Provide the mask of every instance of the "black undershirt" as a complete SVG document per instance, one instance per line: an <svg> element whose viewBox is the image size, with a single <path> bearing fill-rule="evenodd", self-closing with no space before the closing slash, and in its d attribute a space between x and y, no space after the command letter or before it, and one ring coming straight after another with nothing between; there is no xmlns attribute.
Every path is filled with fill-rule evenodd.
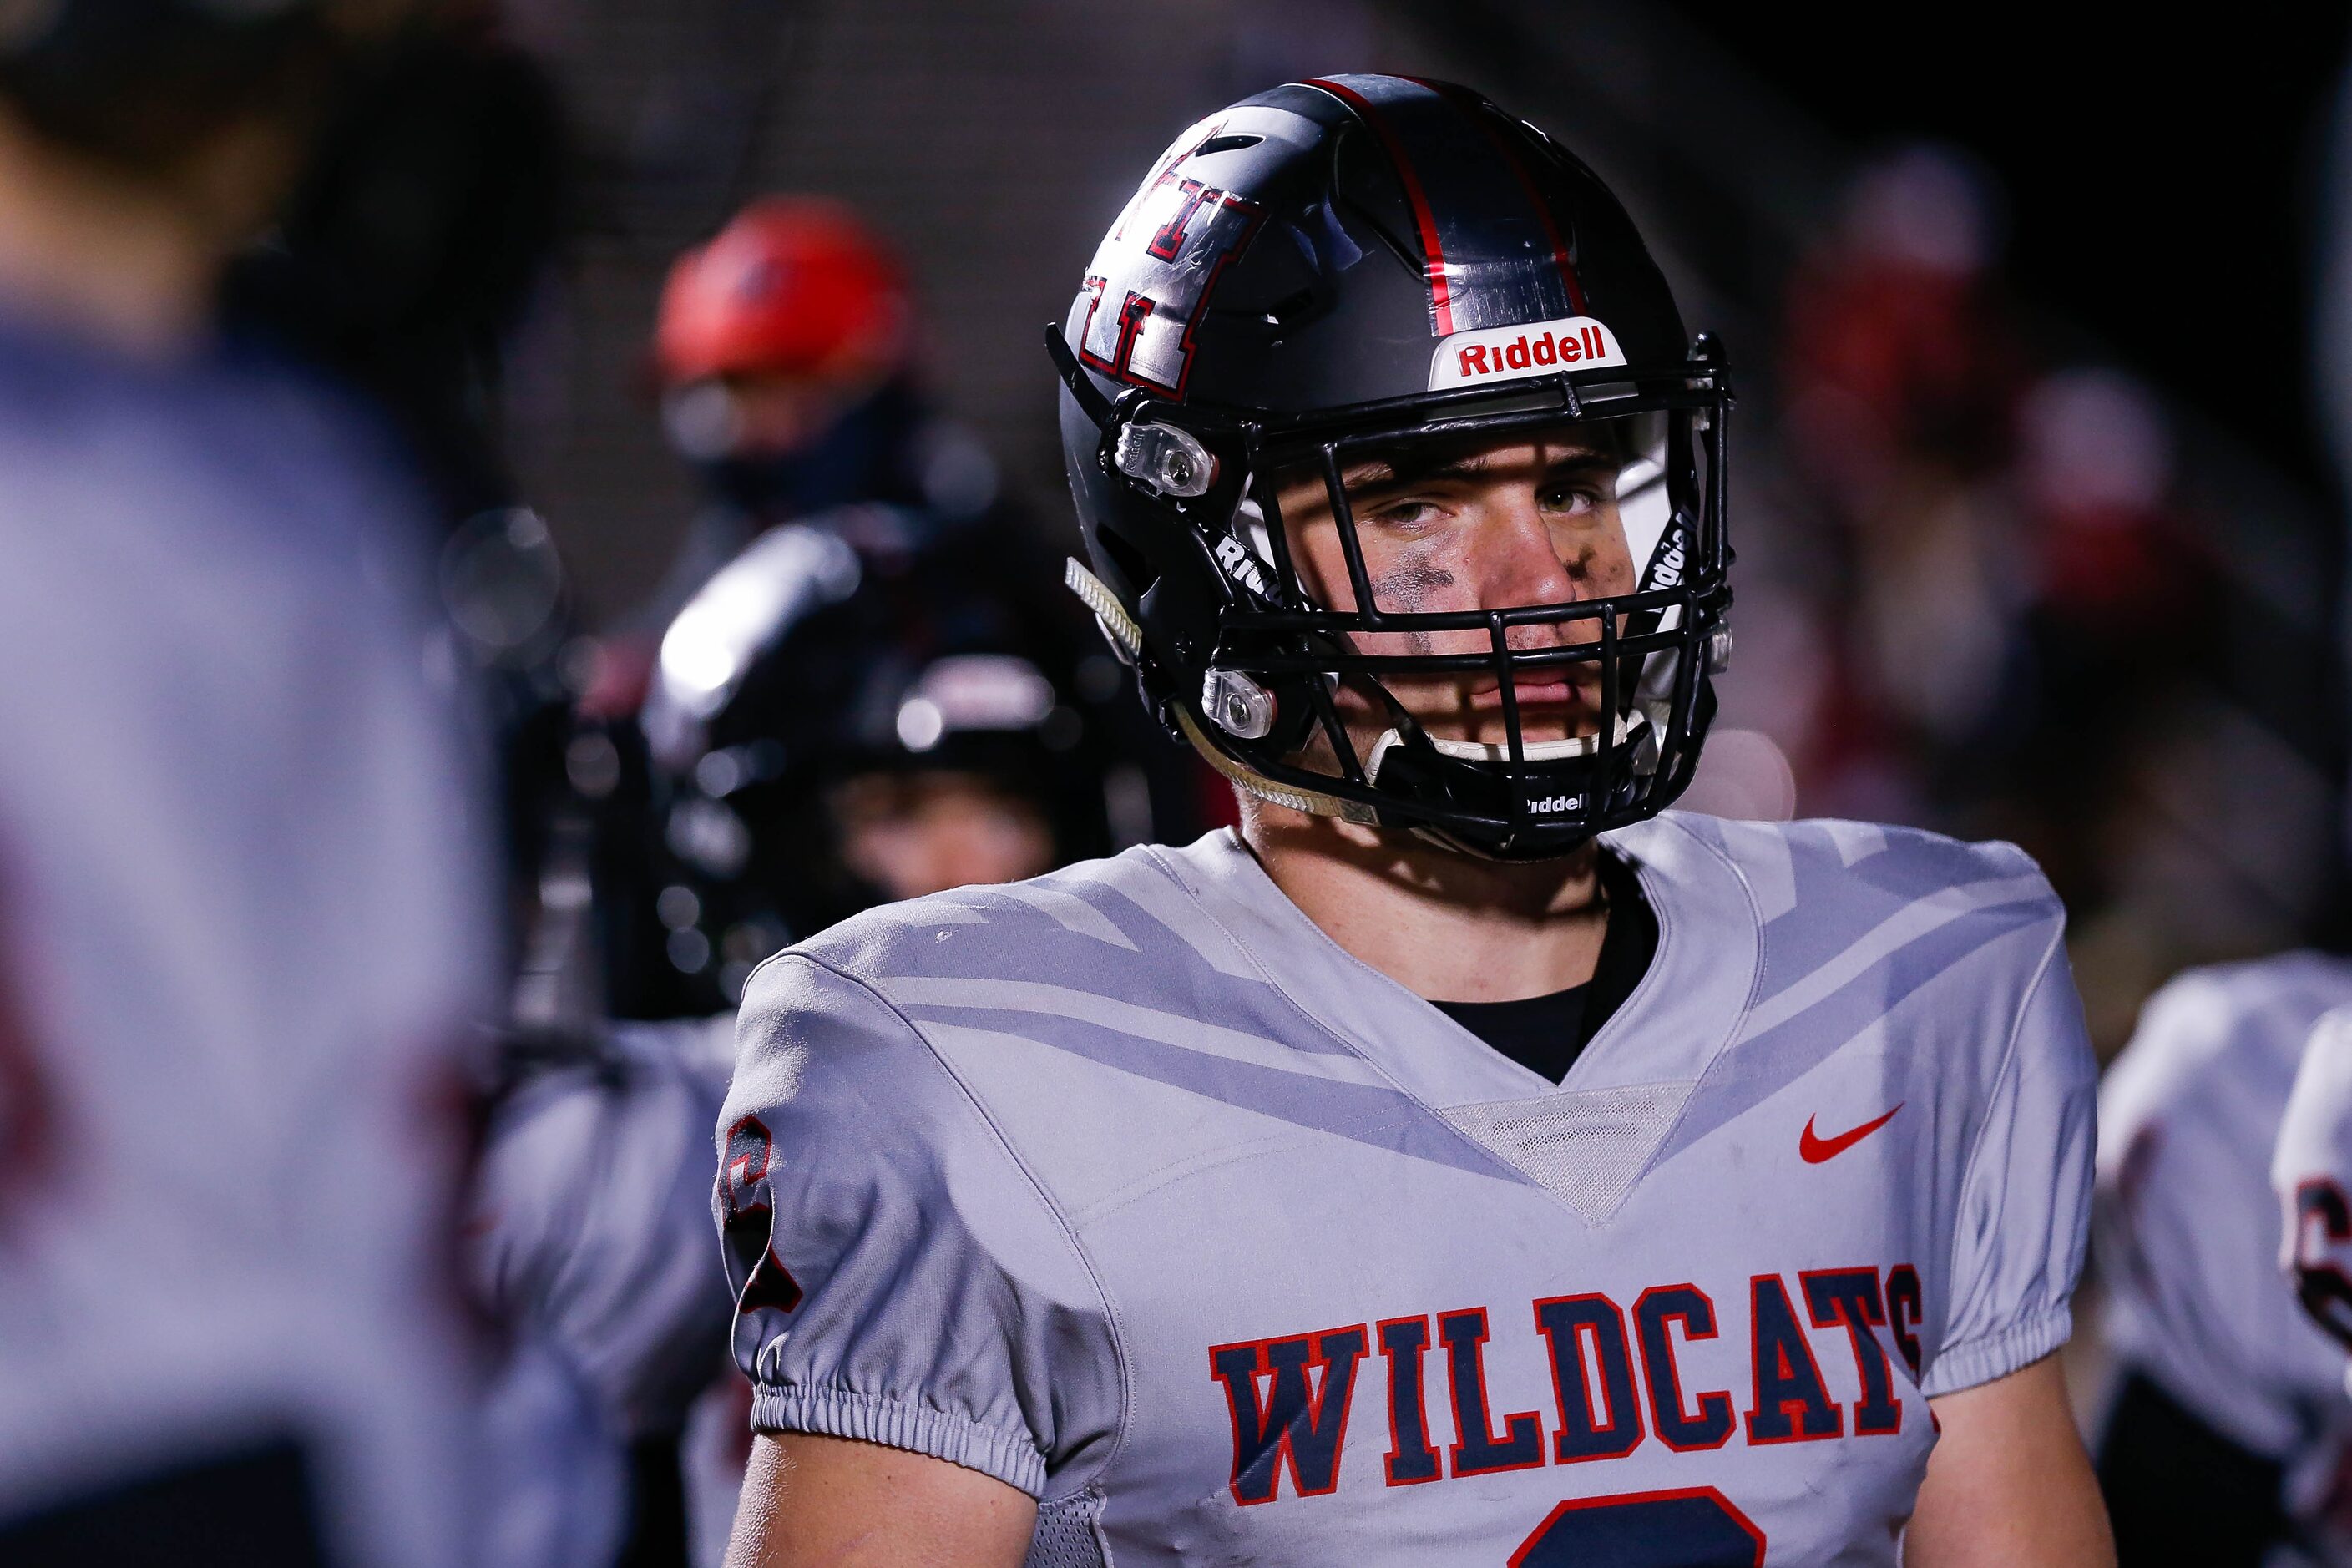
<svg viewBox="0 0 2352 1568"><path fill-rule="evenodd" d="M1560 1082L1586 1045L1633 992L1648 968L1657 946L1658 926L1629 867L1604 850L1598 857L1597 871L1608 909L1608 923L1591 981L1545 995L1498 1002L1432 1001L1433 1005L1503 1055L1554 1082Z"/></svg>

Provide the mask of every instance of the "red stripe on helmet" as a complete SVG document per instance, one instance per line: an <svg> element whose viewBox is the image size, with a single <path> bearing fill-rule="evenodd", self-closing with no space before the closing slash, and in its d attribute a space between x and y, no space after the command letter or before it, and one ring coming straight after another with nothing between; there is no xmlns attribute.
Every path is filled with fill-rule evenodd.
<svg viewBox="0 0 2352 1568"><path fill-rule="evenodd" d="M1587 309L1574 266L1547 205L1517 147L1485 115L1468 111L1465 114L1491 141L1523 188L1549 243L1555 264L1575 315L1584 315ZM1409 77L1405 79L1427 88L1465 111L1475 106L1475 97L1457 86Z"/></svg>
<svg viewBox="0 0 2352 1568"><path fill-rule="evenodd" d="M1430 288L1435 334L1440 337L1451 335L1454 329L1444 253L1432 209L1412 165L1402 146L1370 100L1349 88L1327 79L1307 79L1303 84L1329 93L1349 107L1381 141L1403 184L1425 252L1425 277Z"/></svg>

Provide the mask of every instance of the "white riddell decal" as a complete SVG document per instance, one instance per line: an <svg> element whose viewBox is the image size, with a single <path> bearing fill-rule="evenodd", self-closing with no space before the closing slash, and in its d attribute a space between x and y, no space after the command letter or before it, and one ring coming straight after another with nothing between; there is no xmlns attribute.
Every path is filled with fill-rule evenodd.
<svg viewBox="0 0 2352 1568"><path fill-rule="evenodd" d="M1272 598L1270 589L1256 560L1236 539L1228 535L1219 538L1213 548L1214 555L1231 577L1262 598Z"/></svg>
<svg viewBox="0 0 2352 1568"><path fill-rule="evenodd" d="M1436 390L1502 380L1556 374L1561 370L1624 365L1627 360L1606 325L1591 317L1574 317L1552 321L1478 330L1453 334L1439 342L1433 358L1428 389Z"/></svg>

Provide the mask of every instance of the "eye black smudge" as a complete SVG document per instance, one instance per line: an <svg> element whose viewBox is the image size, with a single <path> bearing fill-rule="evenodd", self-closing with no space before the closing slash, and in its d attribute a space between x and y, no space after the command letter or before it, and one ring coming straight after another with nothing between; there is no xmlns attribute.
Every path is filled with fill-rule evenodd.
<svg viewBox="0 0 2352 1568"><path fill-rule="evenodd" d="M1408 614L1423 610L1433 594L1456 583L1454 574L1428 561L1409 560L1387 570L1372 581L1373 603L1386 612ZM1416 630L1404 633L1409 651L1418 654L1434 651L1433 638L1426 631Z"/></svg>
<svg viewBox="0 0 2352 1568"><path fill-rule="evenodd" d="M1411 613L1422 610L1433 592L1455 584L1454 574L1430 563L1414 561L1397 565L1373 580L1374 602L1384 609L1396 613Z"/></svg>

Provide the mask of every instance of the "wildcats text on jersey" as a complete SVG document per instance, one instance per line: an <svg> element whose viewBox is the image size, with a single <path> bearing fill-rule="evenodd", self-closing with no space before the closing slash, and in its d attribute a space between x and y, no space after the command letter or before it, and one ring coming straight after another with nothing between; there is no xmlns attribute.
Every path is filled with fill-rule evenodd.
<svg viewBox="0 0 2352 1568"><path fill-rule="evenodd" d="M1378 1355L1390 1436L1382 1479L1391 1488L1540 1467L1625 1458L1649 1440L1676 1452L1711 1451L1738 1439L1750 1446L1895 1435L1905 1417L1880 1331L1886 1330L1916 1382L1920 1371L1921 1284L1916 1268L1909 1264L1800 1271L1794 1291L1780 1273L1759 1274L1748 1281L1744 1401L1684 1363L1688 1346L1726 1337L1712 1295L1691 1282L1646 1288L1627 1310L1605 1293L1584 1293L1534 1300L1530 1318L1551 1373L1551 1436L1536 1409L1499 1415L1485 1353L1494 1330L1486 1307L1472 1307L1214 1346L1208 1352L1210 1376L1224 1394L1234 1439L1230 1494L1242 1506L1276 1501L1286 1476L1292 1495L1315 1498L1338 1490L1346 1431L1371 1357ZM1851 1354L1859 1399L1833 1399L1809 1325L1843 1337L1828 1352ZM1440 1418L1433 1415L1428 1363L1439 1360ZM1442 1455L1436 1442L1444 1430L1453 1437Z"/></svg>

